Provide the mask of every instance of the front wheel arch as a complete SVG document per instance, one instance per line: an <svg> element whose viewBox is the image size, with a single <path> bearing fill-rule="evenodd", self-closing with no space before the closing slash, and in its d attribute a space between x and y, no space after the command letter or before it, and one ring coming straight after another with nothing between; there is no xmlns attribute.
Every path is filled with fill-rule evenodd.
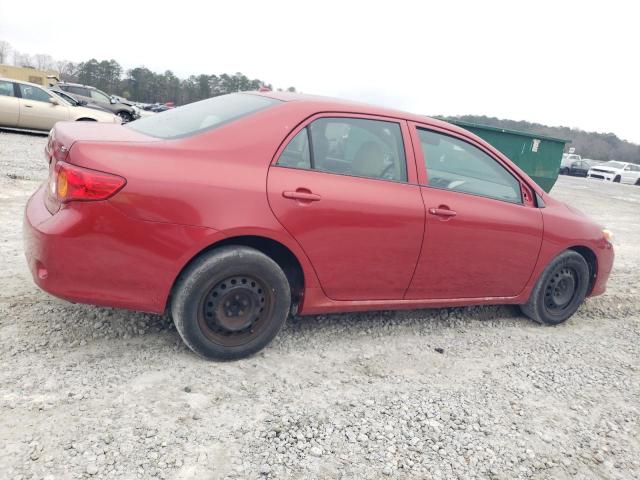
<svg viewBox="0 0 640 480"><path fill-rule="evenodd" d="M589 295L594 287L597 274L597 257L593 250L585 246L580 245L576 246L573 246L568 249L575 251L581 255L586 261L589 268L590 276L589 282L589 286L587 291L587 295Z"/></svg>

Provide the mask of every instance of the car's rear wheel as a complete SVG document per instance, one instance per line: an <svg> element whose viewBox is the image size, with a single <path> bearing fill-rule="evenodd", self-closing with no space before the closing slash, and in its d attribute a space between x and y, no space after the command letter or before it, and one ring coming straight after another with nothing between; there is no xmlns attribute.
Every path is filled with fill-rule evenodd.
<svg viewBox="0 0 640 480"><path fill-rule="evenodd" d="M276 335L288 317L291 301L290 287L286 276L277 263L259 251L245 246L224 246L195 260L180 276L175 287L171 304L171 313L177 329L187 346L197 354L213 359L234 359L248 356L264 348Z"/></svg>
<svg viewBox="0 0 640 480"><path fill-rule="evenodd" d="M568 169L566 168L561 168L559 172L560 174L564 175L568 174Z"/></svg>
<svg viewBox="0 0 640 480"><path fill-rule="evenodd" d="M523 313L535 321L542 324L556 325L563 322L573 315L583 301L588 290L590 278L589 266L583 256L572 250L567 250L558 256L546 267L535 286L527 303L520 306Z"/></svg>
<svg viewBox="0 0 640 480"><path fill-rule="evenodd" d="M620 183L621 179L621 176L617 175L619 176L616 176L613 180L613 182L618 183Z"/></svg>

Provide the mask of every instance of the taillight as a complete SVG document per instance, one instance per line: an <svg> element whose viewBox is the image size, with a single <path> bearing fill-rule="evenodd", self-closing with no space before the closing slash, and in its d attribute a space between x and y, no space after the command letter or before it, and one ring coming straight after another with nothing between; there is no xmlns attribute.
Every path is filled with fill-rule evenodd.
<svg viewBox="0 0 640 480"><path fill-rule="evenodd" d="M107 199L116 193L126 184L126 180L120 176L73 165L63 161L59 161L51 165L46 200L47 209L52 213L57 212L62 204L74 201L94 201Z"/></svg>

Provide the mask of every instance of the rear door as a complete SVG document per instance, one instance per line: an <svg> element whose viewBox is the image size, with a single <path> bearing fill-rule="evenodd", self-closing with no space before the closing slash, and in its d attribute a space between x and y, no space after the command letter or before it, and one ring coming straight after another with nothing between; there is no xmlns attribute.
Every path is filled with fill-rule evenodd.
<svg viewBox="0 0 640 480"><path fill-rule="evenodd" d="M0 80L0 125L11 127L17 127L18 125L20 109L20 102L14 91L14 83L6 80Z"/></svg>
<svg viewBox="0 0 640 480"><path fill-rule="evenodd" d="M420 189L416 184L415 163L412 150L404 146L410 145L407 125L404 121L357 115L329 114L314 117L291 133L277 154L268 174L268 197L271 208L281 223L299 243L311 261L326 295L334 300L364 300L401 299L408 288L421 248L425 215Z"/></svg>
<svg viewBox="0 0 640 480"><path fill-rule="evenodd" d="M57 105L49 101L54 97L43 89L32 85L18 83L19 91L21 97L20 102L20 117L18 125L20 128L40 130L50 130L57 121L64 121L69 120L70 116L69 106L60 101Z"/></svg>
<svg viewBox="0 0 640 480"><path fill-rule="evenodd" d="M412 124L411 129L417 162L419 180L427 214L424 242L414 277L406 296L409 299L453 299L515 296L522 291L533 271L541 244L543 231L542 214L532 201L532 193L509 168L473 140L431 127Z"/></svg>

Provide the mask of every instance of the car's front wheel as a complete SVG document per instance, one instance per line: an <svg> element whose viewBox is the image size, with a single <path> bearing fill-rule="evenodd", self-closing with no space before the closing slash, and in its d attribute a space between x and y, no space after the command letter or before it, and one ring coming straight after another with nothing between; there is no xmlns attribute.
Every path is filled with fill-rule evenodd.
<svg viewBox="0 0 640 480"><path fill-rule="evenodd" d="M277 263L256 249L243 246L223 246L193 261L179 277L172 296L171 313L178 332L188 347L196 353L206 358L226 360L246 357L264 348L276 335L288 317L291 301L290 287L286 276Z"/></svg>
<svg viewBox="0 0 640 480"><path fill-rule="evenodd" d="M621 181L621 176L617 175L619 176L615 176L615 178L613 180L614 183L620 183Z"/></svg>
<svg viewBox="0 0 640 480"><path fill-rule="evenodd" d="M538 323L555 325L563 322L573 315L582 303L587 293L590 279L589 267L584 257L574 250L567 250L556 257L544 270L533 289L528 302L520 307L523 313Z"/></svg>

